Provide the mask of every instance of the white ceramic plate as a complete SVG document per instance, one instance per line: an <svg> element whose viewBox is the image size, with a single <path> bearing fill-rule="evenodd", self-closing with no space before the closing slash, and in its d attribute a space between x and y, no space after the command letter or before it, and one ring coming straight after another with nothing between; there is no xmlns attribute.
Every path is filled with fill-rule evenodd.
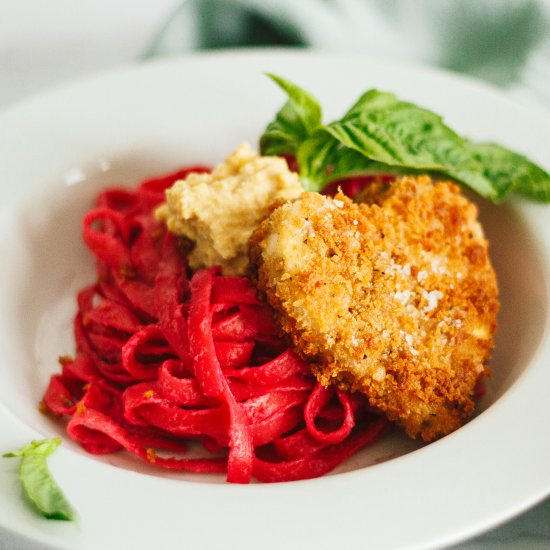
<svg viewBox="0 0 550 550"><path fill-rule="evenodd" d="M277 51L201 55L133 67L59 89L15 107L0 116L0 429L0 453L17 448L33 438L63 435L63 429L36 409L58 355L73 352L71 325L76 290L93 279L93 265L80 240L80 218L101 186L137 183L141 178L190 163L217 163L244 139L256 144L261 131L284 100L282 93L261 73L268 71L283 75L318 95L328 120L342 113L362 91L374 87L391 91L443 114L452 127L476 140L494 140L526 153L549 170L548 143L550 120L542 114L521 108L490 87L449 74L358 57ZM550 493L550 406L547 395L550 384L550 340L547 335L550 234L550 207L516 202L497 207L481 203L482 219L492 243L492 254L502 289L502 310L493 367L496 375L475 419L453 434L422 449L397 433L348 462L339 472L320 479L286 484L235 486L224 483L221 477L162 473L121 454L99 458L89 457L68 439L49 462L55 476L81 515L77 526L37 518L23 502L16 480L16 461L0 460L0 525L31 538L63 549L158 548L287 548L398 548L438 546L463 540L513 516Z"/></svg>

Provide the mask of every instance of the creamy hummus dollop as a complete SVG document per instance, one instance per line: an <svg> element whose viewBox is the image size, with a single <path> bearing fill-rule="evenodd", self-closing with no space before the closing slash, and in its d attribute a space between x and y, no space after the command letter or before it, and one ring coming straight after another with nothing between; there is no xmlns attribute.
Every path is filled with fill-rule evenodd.
<svg viewBox="0 0 550 550"><path fill-rule="evenodd" d="M169 231L192 240L196 244L188 256L189 266L194 269L220 264L225 275L245 275L248 267L248 239L267 213L272 202L295 199L304 192L297 174L289 169L284 158L272 156L261 156L251 148L249 144L243 143L227 158L210 173L191 173L186 179L176 182L166 193L166 202L156 210L157 218L165 221Z"/></svg>

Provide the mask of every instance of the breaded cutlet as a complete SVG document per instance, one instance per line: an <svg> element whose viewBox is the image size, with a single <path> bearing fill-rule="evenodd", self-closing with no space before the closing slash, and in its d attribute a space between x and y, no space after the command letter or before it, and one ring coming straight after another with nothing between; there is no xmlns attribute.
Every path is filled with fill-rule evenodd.
<svg viewBox="0 0 550 550"><path fill-rule="evenodd" d="M433 183L428 176L402 178L389 186L376 186L362 194L360 205L340 194L333 199L317 193L308 193L275 209L251 237L250 253L259 286L274 309L284 331L290 335L295 346L311 363L314 374L323 385L335 384L345 390L364 393L372 406L403 427L410 436L430 441L447 434L461 426L475 409L474 393L478 379L491 373L487 364L492 346L499 303L496 277L488 256L488 244L478 221L476 206L464 197L456 185L448 182Z"/></svg>

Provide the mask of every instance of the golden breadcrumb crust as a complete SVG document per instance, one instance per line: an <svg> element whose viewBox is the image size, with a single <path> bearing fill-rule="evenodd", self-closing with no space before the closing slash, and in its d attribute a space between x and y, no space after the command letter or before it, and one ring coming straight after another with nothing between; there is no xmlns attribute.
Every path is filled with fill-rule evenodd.
<svg viewBox="0 0 550 550"><path fill-rule="evenodd" d="M290 335L296 348L311 361L314 373L323 385L336 384L343 389L365 393L372 405L403 427L410 436L430 441L449 433L461 426L474 410L474 392L477 381L489 372L487 364L492 346L499 305L497 283L488 255L488 245L477 219L477 207L461 195L457 185L448 182L434 183L427 176L402 178L389 186L375 185L359 197L360 205L340 194L333 199L316 193L308 193L275 209L255 232L250 240L250 254L259 286L275 310L284 331Z"/></svg>

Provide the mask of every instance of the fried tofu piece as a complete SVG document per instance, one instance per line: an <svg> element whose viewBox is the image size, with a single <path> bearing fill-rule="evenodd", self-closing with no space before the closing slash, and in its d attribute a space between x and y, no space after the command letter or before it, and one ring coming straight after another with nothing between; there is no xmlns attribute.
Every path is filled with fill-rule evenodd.
<svg viewBox="0 0 550 550"><path fill-rule="evenodd" d="M340 194L334 199L315 193L308 193L275 209L252 236L250 243L251 261L255 267L258 285L274 309L284 331L290 335L295 346L311 363L314 374L323 385L335 384L345 390L364 393L372 406L403 427L410 436L430 441L447 434L461 426L475 409L474 394L478 379L491 373L487 364L493 343L499 305L497 280L488 255L488 244L477 218L477 208L461 194L457 186L448 182L433 183L428 176L402 178L389 186L374 186L360 197L365 203L358 204Z"/></svg>

